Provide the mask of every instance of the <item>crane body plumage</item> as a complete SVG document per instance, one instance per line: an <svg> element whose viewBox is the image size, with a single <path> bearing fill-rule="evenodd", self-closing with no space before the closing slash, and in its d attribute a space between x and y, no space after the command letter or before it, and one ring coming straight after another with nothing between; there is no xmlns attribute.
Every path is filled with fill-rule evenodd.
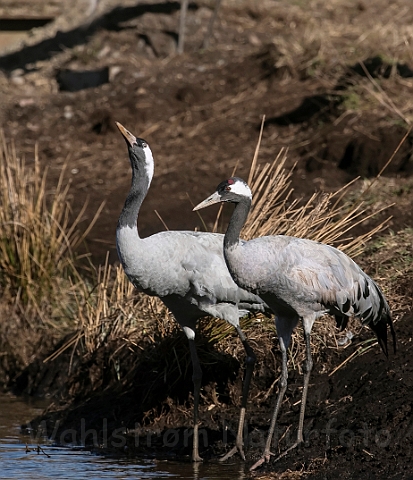
<svg viewBox="0 0 413 480"><path fill-rule="evenodd" d="M345 317L357 316L367 325L374 322L384 314L390 314L388 306L378 286L352 259L336 248L310 240L279 235L275 236L262 237L249 241L240 248L228 249L225 254L230 272L236 283L246 290L253 292L263 298L268 294L277 308L297 313L301 318L311 315L317 318L328 313L345 320ZM265 250L265 257L261 254Z"/></svg>
<svg viewBox="0 0 413 480"><path fill-rule="evenodd" d="M224 240L224 257L232 278L240 287L260 296L275 314L275 321L282 357L282 371L280 379L278 395L263 456L252 468L253 470L271 457L270 449L277 418L287 384L287 351L292 333L298 322L302 322L306 346L306 360L304 364L304 382L297 439L296 443L280 456L282 456L303 441L303 425L309 378L313 363L311 358L310 335L315 320L328 313L334 315L338 326L343 329L351 316L357 317L374 331L385 354L387 355L387 332L389 326L392 336L395 350L395 335L389 307L385 298L377 284L349 257L334 247L307 239L280 235L259 237L246 242L240 241L239 236L251 206L252 194L247 184L240 178L232 177L219 185L216 192L194 208L196 210L220 202L235 202L235 208L230 220Z"/></svg>
<svg viewBox="0 0 413 480"><path fill-rule="evenodd" d="M149 188L154 171L154 165L152 153L147 143L133 135L121 125L116 123L127 143L132 170L132 183L118 222L116 234L116 242L119 259L129 280L139 290L149 295L159 297L172 313L188 338L193 368L194 396L194 436L192 457L193 461L201 461L198 445L198 407L202 373L195 346L196 322L202 317L209 315L223 319L235 327L246 351L246 367L236 445L224 459L238 451L244 459L242 436L246 402L255 359L255 355L240 327L239 319L251 311L268 311L268 308L259 297L238 287L232 279L226 267L223 255L223 234L185 231L163 231L145 238L140 238L137 223L140 208Z"/></svg>
<svg viewBox="0 0 413 480"><path fill-rule="evenodd" d="M136 236L138 230L127 227L120 227L117 233L117 243L118 253L127 276L137 289L149 295L163 297L173 294L186 298L191 304L201 307L203 317L206 314L202 307L215 306L219 310L219 304L228 302L231 307L244 301L246 306L255 305L257 309L262 310L263 302L259 299L247 292L243 291L237 286L229 275L211 275L211 269L220 272L223 267L223 234L185 231L165 231L137 241ZM241 315L245 314L244 310Z"/></svg>

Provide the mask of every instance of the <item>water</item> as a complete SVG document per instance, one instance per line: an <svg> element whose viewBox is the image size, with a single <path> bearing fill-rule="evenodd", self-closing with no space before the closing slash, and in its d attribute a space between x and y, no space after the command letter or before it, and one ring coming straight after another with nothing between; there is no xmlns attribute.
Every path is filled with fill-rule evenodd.
<svg viewBox="0 0 413 480"><path fill-rule="evenodd" d="M235 461L230 464L205 463L198 464L140 459L115 459L96 455L78 448L57 447L46 442L40 444L41 449L37 450L37 446L29 436L20 434L20 426L28 422L42 411L44 406L38 403L28 402L16 397L5 395L0 395L0 479L45 480L49 479L78 480L84 478L89 480L112 479L160 479L227 480L242 480L246 479L244 463Z"/></svg>

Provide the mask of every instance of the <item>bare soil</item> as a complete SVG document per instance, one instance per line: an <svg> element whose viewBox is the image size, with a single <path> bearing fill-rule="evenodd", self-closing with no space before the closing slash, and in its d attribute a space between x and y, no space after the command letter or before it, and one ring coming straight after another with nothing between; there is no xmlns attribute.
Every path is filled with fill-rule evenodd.
<svg viewBox="0 0 413 480"><path fill-rule="evenodd" d="M335 2L230 2L222 7L209 49L200 49L211 12L206 2L192 3L188 15L186 52L181 56L175 55L179 9L178 1L110 7L83 26L55 32L19 50L0 57L0 123L7 139L13 140L17 150L32 163L36 148L43 168L49 168L49 184L53 187L64 164L67 169L66 180L70 182L74 216L86 205L85 226L92 219L102 201L106 205L86 241L95 264L102 263L108 250L112 262L116 261L114 231L130 182L130 171L125 144L115 125L115 120L150 143L156 160L155 176L140 215L139 226L143 237L164 228L155 211L170 229L203 228L199 219L191 210L191 204L204 199L236 166L238 175L246 178L264 114L265 124L259 162L272 161L283 146L289 149L289 166L296 165L293 181L296 196L306 198L316 190L335 191L357 176L368 179L378 174L407 135L384 174L383 188L392 207L374 221L393 215L389 225L394 232L413 227L412 208L413 136L408 129L412 115L413 67L410 0L363 2ZM358 343L344 350L320 350L312 380L306 422L310 440L306 446L262 469L273 477L284 472L282 478L412 479L413 416L412 317L406 316L397 320L398 352L387 361L377 347L348 363L331 377L327 375L357 348ZM164 429L190 427L191 403L187 393L192 389L190 370L161 380L152 363L125 357L121 368L131 372L119 389L105 383L106 357L97 355L82 366L63 354L60 366L45 370L37 359L12 383L16 391L71 399L69 410L57 401L46 415L50 427L57 418L61 421L59 432L79 426L79 418L85 418L87 427L98 428L103 417L108 419L110 429L122 427L133 431L121 453L185 456L190 450L181 444L174 449L159 445ZM238 391L240 380L239 363L227 355L218 358L206 348L206 360L215 358L204 370L204 396L201 418L213 440L202 454L211 459L226 448L222 441L224 420L234 428L237 414L228 385ZM67 69L82 70L108 69L108 84L72 92L62 90L58 80ZM248 411L248 426L252 444L248 461L252 461L260 449L255 438L267 429L271 407L271 397ZM298 419L301 376L294 372L281 419L286 445ZM255 389L269 389L274 379L274 362L265 351L260 356ZM158 434L158 448L134 448L135 423ZM183 336L177 333L170 344L160 344L152 356L162 363L173 348L185 357L186 346ZM367 255L358 261L374 276L374 263ZM203 218L210 227L215 211L206 211ZM72 374L63 374L71 361ZM395 31L406 41L397 41ZM404 295L412 295L407 285ZM384 200L372 197L372 203ZM220 402L214 401L217 390Z"/></svg>

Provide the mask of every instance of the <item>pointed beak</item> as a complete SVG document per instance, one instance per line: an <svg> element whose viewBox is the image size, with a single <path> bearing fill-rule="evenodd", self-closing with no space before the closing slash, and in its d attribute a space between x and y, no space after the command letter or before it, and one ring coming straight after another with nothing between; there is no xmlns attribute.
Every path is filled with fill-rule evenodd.
<svg viewBox="0 0 413 480"><path fill-rule="evenodd" d="M193 211L195 211L206 207L221 202L221 198L218 192L216 192L214 193L206 199L193 208Z"/></svg>
<svg viewBox="0 0 413 480"><path fill-rule="evenodd" d="M136 141L136 137L131 133L124 127L119 122L115 122L118 128L129 146L132 147Z"/></svg>

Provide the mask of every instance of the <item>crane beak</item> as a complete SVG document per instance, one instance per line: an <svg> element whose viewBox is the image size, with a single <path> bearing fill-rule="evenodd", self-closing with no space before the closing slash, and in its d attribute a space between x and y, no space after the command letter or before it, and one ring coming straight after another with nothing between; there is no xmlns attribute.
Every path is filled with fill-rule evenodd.
<svg viewBox="0 0 413 480"><path fill-rule="evenodd" d="M115 122L117 126L124 138L128 145L131 147L136 143L136 137L118 122Z"/></svg>
<svg viewBox="0 0 413 480"><path fill-rule="evenodd" d="M222 201L220 196L218 192L216 192L214 193L206 199L193 208L193 211L195 211L206 207L214 204L219 203Z"/></svg>

